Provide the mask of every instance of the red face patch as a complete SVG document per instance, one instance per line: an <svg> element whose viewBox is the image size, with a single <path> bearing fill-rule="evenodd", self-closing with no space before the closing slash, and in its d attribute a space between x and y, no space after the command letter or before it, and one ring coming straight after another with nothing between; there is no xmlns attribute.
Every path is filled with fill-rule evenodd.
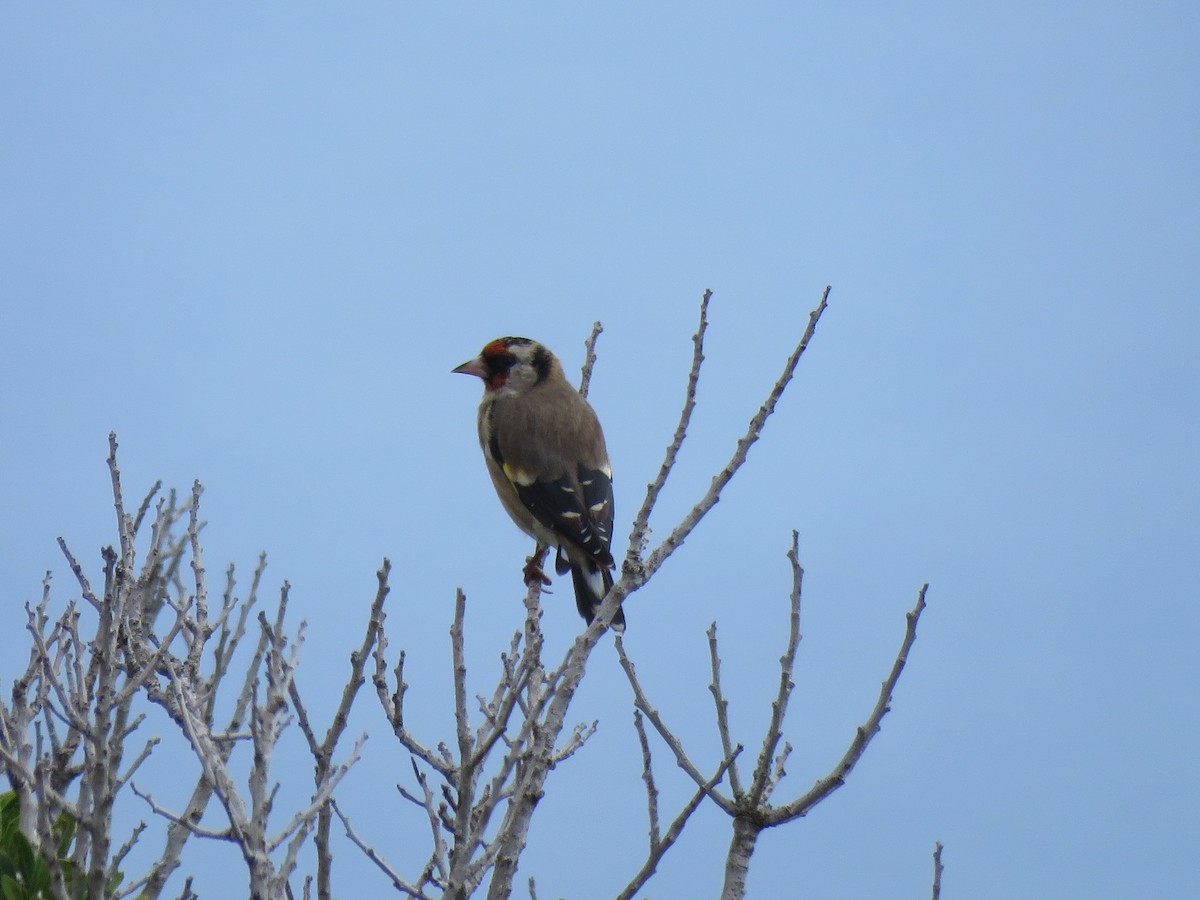
<svg viewBox="0 0 1200 900"><path fill-rule="evenodd" d="M507 343L502 339L495 339L486 345L480 354L485 358L503 355L509 352Z"/></svg>
<svg viewBox="0 0 1200 900"><path fill-rule="evenodd" d="M488 343L481 352L481 357L485 362L489 374L485 381L488 391L495 391L504 387L508 380L510 370L515 358L509 348L508 342L501 337Z"/></svg>

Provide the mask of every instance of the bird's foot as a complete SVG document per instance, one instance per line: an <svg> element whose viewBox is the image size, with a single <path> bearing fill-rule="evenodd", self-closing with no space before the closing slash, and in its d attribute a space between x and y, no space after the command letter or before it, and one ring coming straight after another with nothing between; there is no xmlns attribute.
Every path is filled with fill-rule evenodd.
<svg viewBox="0 0 1200 900"><path fill-rule="evenodd" d="M548 587L552 582L542 569L549 547L539 546L533 555L527 558L523 571L524 582L528 587L536 583Z"/></svg>

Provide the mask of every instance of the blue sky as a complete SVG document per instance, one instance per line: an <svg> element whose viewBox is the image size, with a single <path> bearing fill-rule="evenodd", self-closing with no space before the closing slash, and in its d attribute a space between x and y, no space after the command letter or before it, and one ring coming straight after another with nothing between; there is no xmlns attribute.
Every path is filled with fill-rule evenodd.
<svg viewBox="0 0 1200 900"><path fill-rule="evenodd" d="M872 705L920 583L931 582L928 612L884 730L846 786L806 819L763 837L749 886L756 897L923 896L935 839L945 842L946 892L970 898L1200 895L1197 557L1200 438L1198 354L1200 14L1192 3L723 5L706 3L506 4L7 4L0 13L0 509L0 587L10 619L0 658L23 658L22 606L50 568L60 603L75 595L55 537L98 569L98 547L114 539L104 460L109 429L118 432L128 492L203 481L209 570L235 561L244 577L265 548L269 591L290 580L293 613L310 624L300 681L319 712L361 631L381 557L394 560L391 642L409 649L414 712L434 739L451 735L446 634L456 585L469 594L471 665L482 691L522 614L518 570L528 546L492 497L473 433L478 384L448 372L498 334L527 334L548 343L576 373L592 321L605 323L592 398L609 436L620 520L633 516L675 424L700 293L714 290L706 365L693 435L653 522L661 536L703 491L770 386L828 282L832 304L779 412L713 516L629 608L628 647L651 695L702 761L719 757L708 697L705 627L718 621L736 731L751 747L759 742L785 634L790 530L797 529L807 572L801 660L788 736L797 747L780 799L805 791L837 758ZM575 712L601 728L587 749L554 775L524 863L543 896L611 896L640 865L646 824L628 690L611 651L601 646ZM412 777L371 697L363 696L354 726L372 735L342 797L357 826L406 873L419 871L426 825L391 789ZM729 825L711 806L696 818L646 894L713 896ZM205 846L196 857L201 894L237 895L242 865L227 846ZM388 884L349 847L337 857L340 896L386 896ZM547 607L548 641L561 649L580 624L562 585ZM659 749L660 782L678 803L690 789ZM163 753L156 771L169 800L169 774L188 760Z"/></svg>

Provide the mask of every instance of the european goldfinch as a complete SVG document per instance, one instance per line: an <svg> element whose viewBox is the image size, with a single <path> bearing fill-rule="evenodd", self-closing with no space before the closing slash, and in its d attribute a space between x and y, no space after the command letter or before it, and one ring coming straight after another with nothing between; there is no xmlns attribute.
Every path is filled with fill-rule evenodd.
<svg viewBox="0 0 1200 900"><path fill-rule="evenodd" d="M614 560L609 548L614 514L610 464L601 427L593 408L567 380L558 358L541 343L522 337L502 337L488 343L478 356L451 371L480 377L484 383L484 395L478 411L478 433L486 465L502 504L516 524L545 547L557 546L556 569L559 574L572 573L578 611L589 624L613 583ZM534 556L525 569L526 579L539 578L548 583L540 569L541 558ZM625 619L619 608L611 624L616 631L624 631Z"/></svg>

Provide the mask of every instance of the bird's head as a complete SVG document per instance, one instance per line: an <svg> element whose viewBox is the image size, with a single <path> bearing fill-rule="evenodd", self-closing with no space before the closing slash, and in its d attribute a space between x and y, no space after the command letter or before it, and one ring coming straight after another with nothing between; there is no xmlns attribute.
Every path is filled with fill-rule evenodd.
<svg viewBox="0 0 1200 900"><path fill-rule="evenodd" d="M558 359L543 345L528 338L508 336L496 339L486 344L478 356L453 369L452 372L474 375L483 380L487 391L521 393L542 382L552 374Z"/></svg>

